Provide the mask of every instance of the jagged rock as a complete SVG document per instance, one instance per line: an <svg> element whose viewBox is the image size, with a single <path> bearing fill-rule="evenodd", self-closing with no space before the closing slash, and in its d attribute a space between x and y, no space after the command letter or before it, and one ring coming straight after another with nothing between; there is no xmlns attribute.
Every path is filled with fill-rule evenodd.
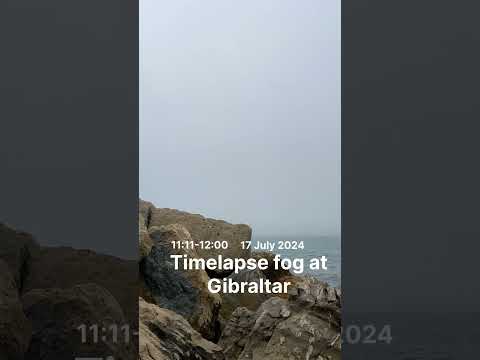
<svg viewBox="0 0 480 360"><path fill-rule="evenodd" d="M18 292L15 281L12 276L8 265L2 260L0 260L0 359L5 360L22 360L30 342L31 332L31 326L24 314L21 303L18 297Z"/></svg>
<svg viewBox="0 0 480 360"><path fill-rule="evenodd" d="M255 313L253 320L253 324L247 337L242 339L240 343L236 342L235 346L240 347L241 342L245 344L242 348L239 356L234 359L244 359L249 358L257 360L264 357L263 349L267 346L269 340L272 336L277 325L291 315L291 311L287 300L275 297L272 297L262 304L260 308ZM220 339L219 345L226 349L231 346L230 341L225 341L226 335ZM225 334L238 332L235 330L231 330L228 328L236 323L229 322L225 330ZM246 313L247 318L245 324L251 321L252 314ZM242 323L242 321L237 319L236 324ZM257 357L253 358L255 352ZM236 315L238 318L238 311Z"/></svg>
<svg viewBox="0 0 480 360"><path fill-rule="evenodd" d="M73 359L78 356L99 356L110 355L117 359L129 360L135 358L137 349L131 337L127 337L121 328L128 324L118 303L108 291L95 284L84 284L67 289L39 289L31 290L22 297L25 313L33 326L33 336L26 356L26 360L44 360ZM94 341L93 332L89 327L93 325L98 326L98 341ZM82 340L82 332L78 329L81 325L86 326L86 337ZM111 326L118 328L118 338L114 340Z"/></svg>
<svg viewBox="0 0 480 360"><path fill-rule="evenodd" d="M173 224L181 224L188 230L193 240L197 243L204 242L204 247L197 247L198 256L205 258L217 257L220 253L226 257L236 258L248 258L251 250L242 248L242 242L250 241L252 232L251 228L247 225L243 224L235 225L224 221L207 218L197 214L192 214L174 209L162 208L152 208L150 203L140 201L140 208L143 216L148 219L147 223L149 228L154 226L158 227ZM216 249L212 246L214 241L226 241L228 244L228 249ZM221 276L227 276L231 273L223 273L217 270L216 275Z"/></svg>
<svg viewBox="0 0 480 360"><path fill-rule="evenodd" d="M18 289L22 289L24 280L29 270L29 262L33 252L37 251L38 246L32 236L26 233L17 231L3 224L0 224L0 259L5 261L9 268L14 278L15 284Z"/></svg>
<svg viewBox="0 0 480 360"><path fill-rule="evenodd" d="M223 318L229 319L233 311L240 306L254 311L270 296L266 294L256 294L244 293L232 294L228 293L226 294L222 294L222 306L220 312ZM257 270L243 270L236 274L234 273L227 277L236 282L255 282L259 283L260 279L268 279L261 270L255 269Z"/></svg>
<svg viewBox="0 0 480 360"><path fill-rule="evenodd" d="M63 289L86 283L94 283L106 289L111 293L121 306L125 315L134 328L138 322L138 308L137 304L138 294L138 262L134 260L124 260L111 256L99 254L89 250L78 250L66 247L43 247L30 259L30 270L24 282L23 293L36 289L58 288Z"/></svg>
<svg viewBox="0 0 480 360"><path fill-rule="evenodd" d="M173 262L170 257L171 254L186 254L191 258L197 257L195 249L186 248L174 250L171 244L172 241L191 241L190 234L184 226L177 224L172 224L167 226L155 227L150 227L149 232L151 238L155 244L148 255L140 263L140 272L145 284L146 289L145 293L150 297L149 301L153 302L163 308L167 308L184 316L196 330L209 340L213 340L218 337L218 313L221 303L220 295L210 293L207 286L209 279L207 273L203 270L175 270Z"/></svg>
<svg viewBox="0 0 480 360"><path fill-rule="evenodd" d="M140 297L139 302L140 315L139 356L139 360L223 360L224 356L221 348L217 345L208 341L192 328L188 322L181 316L169 310L160 308L153 304L148 303Z"/></svg>
<svg viewBox="0 0 480 360"><path fill-rule="evenodd" d="M296 284L293 292L288 299L273 297L265 301L255 313L244 308L238 308L227 323L218 344L223 347L227 360L279 360L302 359L340 359L340 338L341 318L340 313L341 299L337 296L338 292L321 281L310 278L306 278Z"/></svg>
<svg viewBox="0 0 480 360"><path fill-rule="evenodd" d="M255 323L255 312L249 310L243 307L238 307L232 314L229 320L225 325L222 334L219 345L224 346L225 359L238 359L246 345L249 338L248 336L250 333Z"/></svg>
<svg viewBox="0 0 480 360"><path fill-rule="evenodd" d="M340 310L341 306L341 290L336 288L331 287L326 283L315 278L311 277L297 277L297 280L293 282L289 294L291 299L297 302L304 302L319 305L331 305Z"/></svg>
<svg viewBox="0 0 480 360"><path fill-rule="evenodd" d="M318 316L314 311L310 312L306 311L293 315L277 325L270 339L263 350L259 347L247 350L239 359L257 359L254 354L258 353L258 359L272 360L293 359L291 358L306 359L341 359L340 348L337 348L340 337L339 331L332 327L328 321ZM262 352L267 355L264 358ZM250 350L252 355L248 355Z"/></svg>

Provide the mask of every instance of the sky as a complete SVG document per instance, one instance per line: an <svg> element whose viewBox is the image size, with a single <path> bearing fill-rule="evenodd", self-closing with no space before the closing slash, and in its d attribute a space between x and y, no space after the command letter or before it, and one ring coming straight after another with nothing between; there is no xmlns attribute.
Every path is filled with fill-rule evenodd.
<svg viewBox="0 0 480 360"><path fill-rule="evenodd" d="M141 0L140 9L140 197L160 207L174 208L252 226L255 235L318 236L336 236L340 234L341 187L340 158L341 101L340 84L340 0L253 0L231 1L219 0L197 1L177 0L173 1Z"/></svg>

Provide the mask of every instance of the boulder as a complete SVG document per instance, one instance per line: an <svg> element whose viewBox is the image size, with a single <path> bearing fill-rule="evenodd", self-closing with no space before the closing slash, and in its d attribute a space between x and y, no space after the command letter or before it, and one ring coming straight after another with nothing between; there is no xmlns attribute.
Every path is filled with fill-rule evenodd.
<svg viewBox="0 0 480 360"><path fill-rule="evenodd" d="M331 325L326 319L319 317L317 313L305 311L300 313L295 314L278 324L265 347L260 346L245 350L239 360L243 359L288 360L297 358L302 359L341 359L340 345L340 332ZM266 354L265 358L261 354Z"/></svg>
<svg viewBox="0 0 480 360"><path fill-rule="evenodd" d="M198 245L197 250L198 256L206 259L211 257L215 257L222 253L225 257L238 258L246 258L250 256L250 249L242 249L242 242L250 241L252 232L251 228L247 225L242 224L238 225L231 224L222 220L209 219L197 214L192 214L185 212L172 209L162 208L155 208L150 210L150 215L149 228L155 226L161 226L173 224L181 224L186 228L195 242L199 244L203 241L203 247ZM229 244L227 249L214 249L213 241L225 241ZM220 271L214 272L218 276L228 276L230 273L223 273Z"/></svg>
<svg viewBox="0 0 480 360"><path fill-rule="evenodd" d="M22 294L34 289L58 288L63 289L86 283L94 283L108 290L118 302L132 327L136 327L138 323L138 262L134 260L125 260L111 256L99 254L89 250L78 250L67 247L42 247L30 260L30 271L25 279Z"/></svg>
<svg viewBox="0 0 480 360"><path fill-rule="evenodd" d="M191 241L190 234L184 226L177 224L172 224L167 226L151 227L149 233L155 245L151 249L150 254L140 261L140 273L143 280L145 289L142 293L148 296L147 300L156 304L161 307L177 312L186 318L195 329L208 339L213 340L218 337L218 326L217 322L221 299L219 295L210 293L207 286L209 278L205 270L175 270L170 255L175 254L187 254L190 258L197 257L195 249L173 249L171 241Z"/></svg>
<svg viewBox="0 0 480 360"><path fill-rule="evenodd" d="M249 335L255 323L256 319L255 312L249 310L243 307L239 307L232 313L223 330L220 340L219 345L223 347L224 354L226 359L238 359L238 358L249 341Z"/></svg>
<svg viewBox="0 0 480 360"><path fill-rule="evenodd" d="M290 270L284 270L283 268L275 269L274 262L273 260L276 254L272 252L264 251L255 251L251 253L251 258L258 260L262 258L267 259L268 263L268 267L266 270L262 270L266 277L268 279L273 282L279 281L280 279L291 275Z"/></svg>
<svg viewBox="0 0 480 360"><path fill-rule="evenodd" d="M22 360L30 342L31 334L31 326L24 314L21 303L18 296L18 292L15 281L6 262L0 259L0 351L0 359L9 360Z"/></svg>
<svg viewBox="0 0 480 360"><path fill-rule="evenodd" d="M273 259L275 254L271 252L258 252L256 251L251 253L250 257L256 259L257 261L262 258L267 259L269 265L266 270L243 270L237 274L233 273L227 277L236 282L259 282L260 279L267 279L273 282L289 282L293 284L304 281L304 278L293 275L288 270L278 269L280 270L275 269ZM270 297L275 296L272 294L255 294L245 293L243 294L222 294L222 307L220 313L223 319L229 319L233 311L238 307L244 307L255 312L259 307L260 305ZM276 294L277 297L288 298L288 294Z"/></svg>
<svg viewBox="0 0 480 360"><path fill-rule="evenodd" d="M341 358L340 336L341 322L340 310L341 306L341 300L337 291L324 283L310 278L305 278L303 282L298 281L288 299L273 297L267 300L254 312L244 308L237 308L226 325L219 342L223 348L227 360L279 360L302 359L330 359L335 360Z"/></svg>
<svg viewBox="0 0 480 360"><path fill-rule="evenodd" d="M268 294L260 294L242 293L234 294L227 293L222 295L222 306L220 311L222 318L229 319L234 310L239 307L243 307L253 311L257 310L259 307L269 296ZM257 270L243 270L236 274L235 273L231 274L228 278L235 282L255 282L259 283L260 279L268 279L261 270L255 269Z"/></svg>
<svg viewBox="0 0 480 360"><path fill-rule="evenodd" d="M29 263L33 253L39 248L32 236L26 233L17 231L9 227L4 224L0 224L0 259L5 261L5 262L9 267L15 282L15 286L20 290L23 286L24 279L29 271Z"/></svg>
<svg viewBox="0 0 480 360"><path fill-rule="evenodd" d="M107 290L95 284L83 284L67 289L37 289L29 291L22 298L25 313L33 326L33 334L29 349L26 356L26 360L41 359L45 360L72 359L78 356L99 356L110 355L117 359L131 359L135 358L136 348L131 333L123 331L122 327L129 326L118 303ZM97 327L99 336L95 337L91 326ZM117 338L114 338L112 327L118 329ZM83 325L84 335L80 329Z"/></svg>
<svg viewBox="0 0 480 360"><path fill-rule="evenodd" d="M141 298L139 300L139 319L140 323L139 348L139 360L222 360L225 358L221 348L217 345L202 338L200 334L192 328L188 322L181 316L167 309L163 309L153 304L148 303Z"/></svg>
<svg viewBox="0 0 480 360"><path fill-rule="evenodd" d="M340 319L341 301L341 290L330 286L327 283L312 277L301 277L303 278L296 277L296 281L293 281L289 293L289 299L296 303L310 305L318 307L320 306L329 307L334 310L337 315L336 318Z"/></svg>

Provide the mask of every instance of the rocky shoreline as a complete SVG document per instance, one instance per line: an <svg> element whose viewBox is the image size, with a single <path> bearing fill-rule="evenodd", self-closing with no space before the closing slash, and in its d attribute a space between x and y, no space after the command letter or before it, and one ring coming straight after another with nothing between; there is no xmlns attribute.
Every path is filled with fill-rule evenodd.
<svg viewBox="0 0 480 360"><path fill-rule="evenodd" d="M296 276L287 271L272 269L273 253L253 252L240 246L243 241L250 241L252 231L248 225L237 225L172 209L156 208L153 204L140 200L138 223L139 260L125 260L87 250L78 250L66 247L42 247L30 235L0 224L0 360L53 360L107 354L118 360L288 360L295 359L336 360L341 358L341 291L313 278ZM262 270L243 270L238 273L222 270L175 270L170 257L172 253L205 259L220 256L248 259L267 259L269 266ZM258 283L271 282L291 282L287 294L235 294L210 292L207 285L212 278L221 281ZM92 327L128 329L119 340L108 336L96 341L90 338L81 341L79 329ZM228 249L198 249L194 248L172 249L172 241L217 241L228 241Z"/></svg>
<svg viewBox="0 0 480 360"><path fill-rule="evenodd" d="M159 209L149 202L140 201L139 233L141 294L140 303L140 360L194 359L253 360L289 360L294 359L321 360L341 358L341 291L313 278L296 276L285 270L274 270L272 264L274 254L266 252L261 253L242 248L241 243L251 240L251 229L246 225L236 225L172 209ZM171 254L208 259L220 255L242 258L268 259L270 266L264 270L243 270L238 273L221 271L189 270L173 270ZM209 279L240 282L246 281L250 282L279 281L292 283L287 294L231 294L227 293L213 294L208 290ZM214 241L218 239L228 241L228 250L198 251L194 248L172 249L171 242ZM160 320L152 319L152 311ZM161 327L160 323L170 325Z"/></svg>

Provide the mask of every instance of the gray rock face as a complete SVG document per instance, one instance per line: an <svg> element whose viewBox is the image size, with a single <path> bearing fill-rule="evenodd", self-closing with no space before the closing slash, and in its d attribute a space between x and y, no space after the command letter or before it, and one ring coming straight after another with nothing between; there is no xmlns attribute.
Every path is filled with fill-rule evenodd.
<svg viewBox="0 0 480 360"><path fill-rule="evenodd" d="M140 333L139 360L224 360L224 356L222 350L219 346L204 339L190 325L183 317L171 311L146 302L141 298L139 299L140 319Z"/></svg>
<svg viewBox="0 0 480 360"><path fill-rule="evenodd" d="M183 225L173 224L168 226L156 227L151 227L149 233L155 244L148 255L140 261L140 272L152 302L163 308L172 310L185 317L195 329L208 339L215 339L217 335L217 321L221 300L220 296L209 292L207 286L209 278L205 270L175 270L173 261L169 258L171 254L186 254L190 257L197 257L195 249L173 249L170 241L191 241L190 235Z"/></svg>
<svg viewBox="0 0 480 360"><path fill-rule="evenodd" d="M85 284L66 289L40 289L32 290L25 294L22 299L25 313L33 326L33 334L26 357L27 360L46 360L73 359L77 356L97 356L112 355L117 359L130 360L136 358L136 347L131 337L127 338L119 328L128 324L119 305L109 292L96 284ZM98 326L98 339L94 339L93 332L88 328L93 325ZM112 334L109 330L111 326L118 327L118 338L114 339ZM86 325L87 337L83 339L78 326Z"/></svg>
<svg viewBox="0 0 480 360"><path fill-rule="evenodd" d="M19 300L15 281L10 273L10 269L4 261L0 259L0 359L9 360L22 360L30 342L31 332L31 326L23 312L22 306Z"/></svg>
<svg viewBox="0 0 480 360"><path fill-rule="evenodd" d="M340 315L341 301L338 292L321 282L306 278L304 282L299 282L289 300L273 297L264 302L256 312L243 308L237 308L226 325L218 345L223 347L227 360L279 360L302 359L341 359L340 337L341 319Z"/></svg>
<svg viewBox="0 0 480 360"><path fill-rule="evenodd" d="M149 255L143 259L140 265L140 270L147 286L156 304L176 312L186 317L191 317L196 303L199 290L192 285L185 274L175 271L173 264L170 259L170 251L159 245L154 245Z"/></svg>
<svg viewBox="0 0 480 360"><path fill-rule="evenodd" d="M197 250L198 256L205 258L215 257L220 254L226 257L241 257L246 258L250 256L250 249L242 249L242 242L251 240L252 229L247 225L241 224L237 225L231 224L222 220L218 220L207 218L197 214L192 214L174 209L160 208L155 208L149 203L140 200L140 211L143 217L148 220L147 225L149 228L154 226L158 227L173 224L181 224L186 228L195 242L204 242L204 248L198 247ZM211 243L215 241L226 241L228 244L228 249L215 249ZM226 276L230 274L217 273L219 275Z"/></svg>

